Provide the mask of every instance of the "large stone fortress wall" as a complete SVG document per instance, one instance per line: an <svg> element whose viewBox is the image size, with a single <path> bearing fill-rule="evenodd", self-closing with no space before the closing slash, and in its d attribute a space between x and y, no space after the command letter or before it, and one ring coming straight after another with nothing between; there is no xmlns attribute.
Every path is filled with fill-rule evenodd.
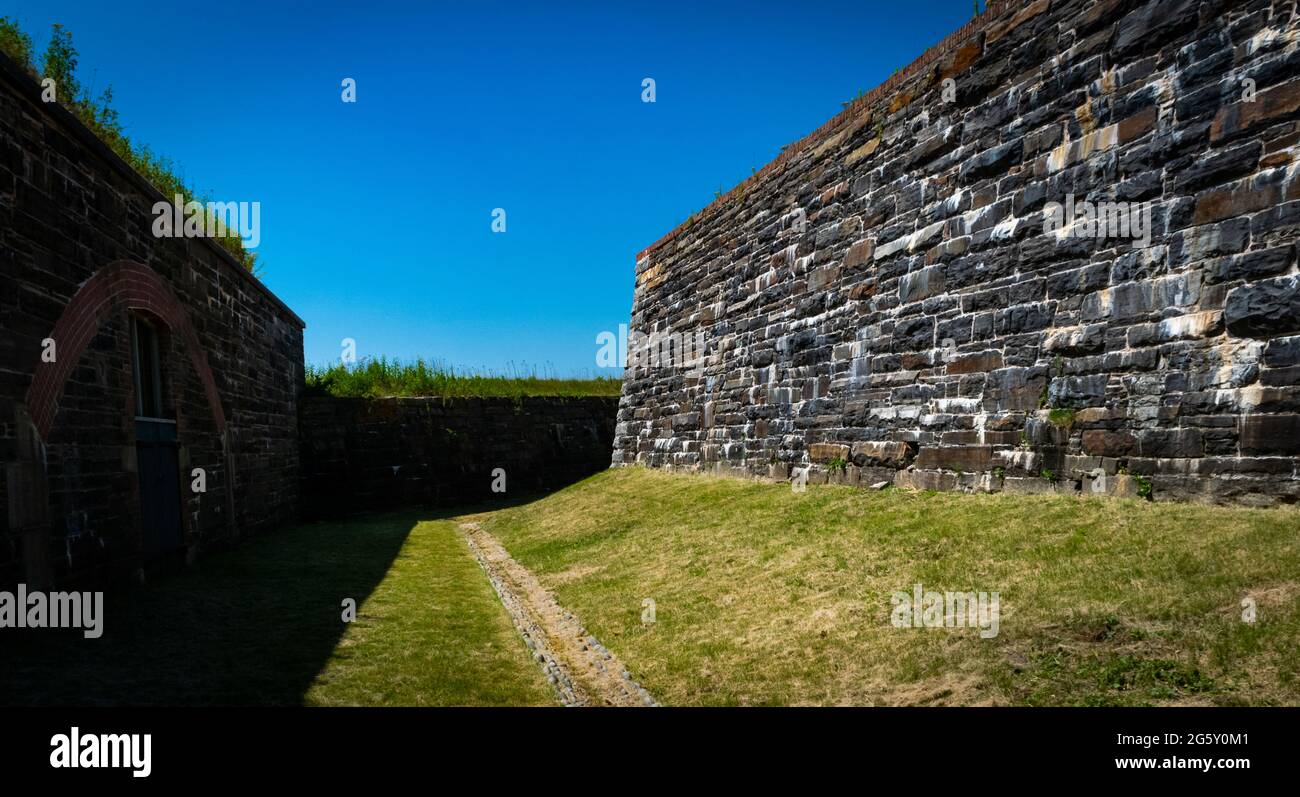
<svg viewBox="0 0 1300 797"><path fill-rule="evenodd" d="M646 335L705 336L706 352L698 368L639 367L626 372L613 461L784 477L810 463L812 479L943 489L1149 493L1155 497L1269 503L1300 498L1300 288L1295 244L1300 218L1300 23L1295 0L1011 0L991 3L989 10L638 256L632 328ZM1072 203L1122 202L1101 212L1129 211L1135 225L1150 211L1149 235L1045 232L1045 214Z"/></svg>

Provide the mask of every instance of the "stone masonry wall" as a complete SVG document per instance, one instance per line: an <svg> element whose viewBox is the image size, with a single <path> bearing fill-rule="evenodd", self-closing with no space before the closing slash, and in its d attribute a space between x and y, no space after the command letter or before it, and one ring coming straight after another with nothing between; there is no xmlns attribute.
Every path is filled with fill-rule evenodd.
<svg viewBox="0 0 1300 797"><path fill-rule="evenodd" d="M447 506L566 485L609 467L618 399L614 397L454 398L405 398L371 399L314 396L303 399L301 417L302 504L305 518L330 518L366 511L415 506ZM492 493L493 471L499 467L505 471L505 495Z"/></svg>
<svg viewBox="0 0 1300 797"><path fill-rule="evenodd" d="M62 108L41 101L39 85L15 64L0 55L0 467L0 584L31 578L33 563L45 563L40 577L59 581L139 566L142 549L129 318L142 313L165 324L160 342L166 411L177 423L185 548L189 553L298 519L297 401L303 385L302 321L211 240L154 237L152 206L163 197ZM207 471L207 493L191 492L190 470L199 466ZM43 340L50 336L57 345L55 363L42 360Z"/></svg>
<svg viewBox="0 0 1300 797"><path fill-rule="evenodd" d="M811 480L981 491L1092 492L1266 504L1300 499L1300 291L1296 247L1300 211L1300 23L1295 0L1013 0L990 3L986 12L638 256L632 328L644 334L704 335L707 350L698 368L642 367L626 371L613 462L788 478L795 467L812 465ZM1073 198L1152 215L1149 240L1075 227L1071 235L1047 230L1046 217Z"/></svg>

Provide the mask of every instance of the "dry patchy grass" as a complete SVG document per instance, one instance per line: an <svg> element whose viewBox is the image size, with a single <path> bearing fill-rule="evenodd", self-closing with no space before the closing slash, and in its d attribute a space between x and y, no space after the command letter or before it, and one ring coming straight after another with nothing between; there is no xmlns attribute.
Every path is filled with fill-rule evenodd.
<svg viewBox="0 0 1300 797"><path fill-rule="evenodd" d="M480 517L519 561L533 570L664 704L1300 704L1300 587L1300 512L1057 497L870 492L825 485L795 495L788 486L633 469L611 470L538 502ZM989 640L968 629L894 629L889 596L919 583L936 590L1000 592L1001 632ZM1242 623L1240 601L1249 595L1258 602L1258 622ZM656 601L657 622L644 627L640 616L645 597Z"/></svg>

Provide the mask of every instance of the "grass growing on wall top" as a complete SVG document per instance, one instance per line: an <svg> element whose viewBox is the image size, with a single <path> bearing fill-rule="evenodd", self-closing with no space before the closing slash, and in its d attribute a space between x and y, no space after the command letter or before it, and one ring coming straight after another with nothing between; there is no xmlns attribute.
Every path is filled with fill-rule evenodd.
<svg viewBox="0 0 1300 797"><path fill-rule="evenodd" d="M540 375L534 370L506 373L458 371L453 367L419 358L411 362L380 358L363 360L351 365L306 366L307 391L320 395L369 398L434 396L451 397L619 396L622 381L616 377L574 378L569 379Z"/></svg>
<svg viewBox="0 0 1300 797"><path fill-rule="evenodd" d="M61 25L55 24L39 70L33 59L34 52L31 38L9 17L0 17L0 50L38 79L48 78L55 81L55 99L139 174L148 180L170 201L179 193L186 202L195 201L206 204L208 197L199 194L178 177L171 161L156 154L147 146L132 142L125 133L117 110L112 107L113 95L111 84L96 98L90 96L81 85L77 77L78 53L73 45L71 33ZM228 234L214 236L214 240L229 252L254 275L258 274L256 255L245 250L237 231L224 231ZM211 216L208 221L218 229L222 229L220 221Z"/></svg>

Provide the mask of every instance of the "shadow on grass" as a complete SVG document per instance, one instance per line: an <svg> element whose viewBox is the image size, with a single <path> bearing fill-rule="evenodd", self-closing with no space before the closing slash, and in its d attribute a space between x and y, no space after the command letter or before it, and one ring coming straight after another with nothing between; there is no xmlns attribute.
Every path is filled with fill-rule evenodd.
<svg viewBox="0 0 1300 797"><path fill-rule="evenodd" d="M106 595L104 633L100 639L85 639L79 630L1 630L0 643L0 705L296 705L334 650L344 631L342 600L352 597L359 607L383 579L413 528L419 521L454 517L459 510L424 510L307 524L272 533L232 550L210 555L192 568L141 588L120 587ZM472 508L476 511L507 505L499 503Z"/></svg>

